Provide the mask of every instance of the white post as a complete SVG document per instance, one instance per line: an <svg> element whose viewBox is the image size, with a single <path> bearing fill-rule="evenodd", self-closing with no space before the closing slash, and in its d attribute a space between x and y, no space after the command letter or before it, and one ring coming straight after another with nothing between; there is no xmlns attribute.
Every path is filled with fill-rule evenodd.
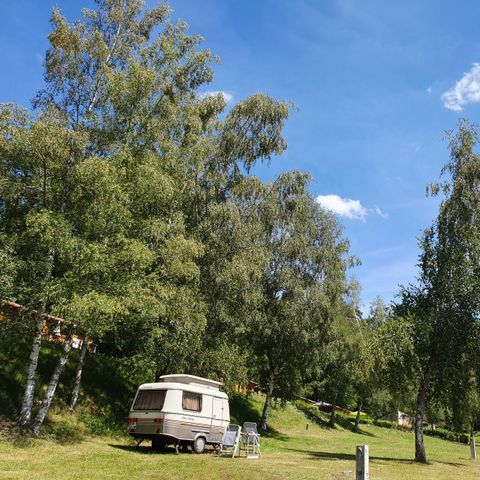
<svg viewBox="0 0 480 480"><path fill-rule="evenodd" d="M472 435L470 438L470 443L471 457L472 461L476 462L476 450L475 441L475 437Z"/></svg>
<svg viewBox="0 0 480 480"><path fill-rule="evenodd" d="M368 445L362 445L356 447L356 480L369 480L369 449Z"/></svg>

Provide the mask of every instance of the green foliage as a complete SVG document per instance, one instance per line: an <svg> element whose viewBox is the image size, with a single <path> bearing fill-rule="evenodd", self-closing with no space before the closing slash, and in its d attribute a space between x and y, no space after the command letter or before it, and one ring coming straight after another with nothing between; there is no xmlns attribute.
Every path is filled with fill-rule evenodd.
<svg viewBox="0 0 480 480"><path fill-rule="evenodd" d="M9 243L5 237L0 233L0 298L9 298L13 297L14 288L13 287L15 272L18 267L17 262L13 255L13 249L9 245Z"/></svg>
<svg viewBox="0 0 480 480"><path fill-rule="evenodd" d="M231 414L231 423L241 425L246 421L259 423L261 415L261 404L255 398L246 396L242 394L229 394L229 402Z"/></svg>
<svg viewBox="0 0 480 480"><path fill-rule="evenodd" d="M304 374L320 355L333 317L346 286L345 273L348 245L340 236L341 230L335 219L317 205L307 189L309 176L294 172L279 177L268 189L259 207L260 243L268 254L268 261L258 277L258 303L251 318L248 330L254 351L260 360L265 359L259 368L264 369L263 381L270 395L277 395L283 398L289 398L298 391Z"/></svg>
<svg viewBox="0 0 480 480"><path fill-rule="evenodd" d="M411 431L411 426L405 425L399 425L398 423L379 419L372 420L372 424L380 427L385 428L394 429L404 431Z"/></svg>
<svg viewBox="0 0 480 480"><path fill-rule="evenodd" d="M242 162L248 172L259 158L269 160L272 155L280 155L288 147L282 135L284 123L288 117L291 106L288 102L279 102L267 95L257 94L234 106L228 114L223 127L220 146L220 152L227 163Z"/></svg>
<svg viewBox="0 0 480 480"><path fill-rule="evenodd" d="M471 390L470 378L478 363L477 347L480 312L480 298L478 294L480 283L479 269L480 245L478 239L480 211L480 156L474 152L478 142L477 129L465 120L460 120L457 133L448 132L450 160L442 169L442 182L429 186L429 192L433 195L442 197L437 218L431 227L426 229L420 242L421 249L420 262L421 273L418 286L411 286L402 290L402 303L395 308L399 314L410 321L413 334L411 338L416 364L416 380L418 391L417 403L416 460L427 462L422 440L420 419L425 415L428 394L445 405L451 406L452 412L458 411ZM455 422L459 426L458 415L454 414Z"/></svg>
<svg viewBox="0 0 480 480"><path fill-rule="evenodd" d="M310 175L300 172L285 173L267 185L248 173L258 162L269 161L287 148L282 131L293 105L259 92L228 109L222 96L202 96L197 89L211 82L216 56L201 47L202 37L188 34L186 22L171 23L166 5L146 9L143 0L98 1L94 10L84 9L80 19L70 24L57 7L52 11L50 45L45 58L45 86L35 96L33 113L10 104L0 107L0 264L4 294L37 311L62 316L67 324L89 334L106 354L124 359L145 357L150 381L162 374L180 371L224 379L228 390L254 376L278 396L289 399L300 387L307 369L320 355L331 323L346 288L345 270L350 264L347 241L342 238L340 225L331 214L321 209L308 190Z"/></svg>
<svg viewBox="0 0 480 480"><path fill-rule="evenodd" d="M45 424L45 437L54 439L57 442L63 445L76 444L84 439L88 431L85 427L85 424L79 418L63 413L54 412L50 417Z"/></svg>
<svg viewBox="0 0 480 480"><path fill-rule="evenodd" d="M416 387L412 380L419 378L419 361L418 356L415 350L415 333L413 321L411 317L404 318L399 316L392 315L380 326L376 332L377 341L380 347L377 351L377 357L379 373L382 381L381 383L396 400L398 402L395 408L402 406L408 410L412 410L416 391Z"/></svg>
<svg viewBox="0 0 480 480"><path fill-rule="evenodd" d="M464 433L460 433L454 432L444 429L440 427L433 429L428 429L424 430L424 434L430 436L454 442L460 442L458 443L468 444L470 438L468 434Z"/></svg>

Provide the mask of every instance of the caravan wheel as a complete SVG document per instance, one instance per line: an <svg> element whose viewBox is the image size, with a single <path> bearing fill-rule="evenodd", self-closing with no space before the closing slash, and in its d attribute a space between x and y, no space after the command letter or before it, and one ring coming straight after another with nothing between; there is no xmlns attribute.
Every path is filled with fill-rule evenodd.
<svg viewBox="0 0 480 480"><path fill-rule="evenodd" d="M193 447L193 451L198 454L202 453L203 452L205 447L206 441L204 437L198 437L194 440Z"/></svg>

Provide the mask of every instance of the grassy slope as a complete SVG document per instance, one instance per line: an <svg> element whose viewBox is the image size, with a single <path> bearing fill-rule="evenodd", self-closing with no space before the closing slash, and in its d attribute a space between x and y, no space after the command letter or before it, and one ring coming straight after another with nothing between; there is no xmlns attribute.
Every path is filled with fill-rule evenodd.
<svg viewBox="0 0 480 480"><path fill-rule="evenodd" d="M291 405L285 409L275 408L272 413L270 435L262 439L263 459L257 460L218 458L210 453L201 455L185 454L176 457L171 451L163 454L153 454L148 446L136 448L124 437L93 437L83 432L85 427L73 418L68 419L64 416L53 416L51 430L56 436L32 441L16 441L0 440L0 478L25 479L127 479L172 478L201 480L205 479L321 479L354 478L355 445L367 443L370 447L372 479L472 479L480 477L480 466L471 463L467 446L433 438L426 438L427 452L433 464L427 466L414 464L411 460L413 453L413 438L411 434L372 426L366 427L361 435L339 427L335 431L313 423ZM233 417L238 422L258 419L262 399L247 400L237 396L232 402Z"/></svg>
<svg viewBox="0 0 480 480"><path fill-rule="evenodd" d="M89 424L91 433L98 433L115 430L119 424L123 427L134 394L138 385L152 377L141 365L138 367L132 366L129 358L122 361L100 354L90 355L86 357L82 380L81 403L79 410L82 418ZM15 331L10 332L3 330L0 323L0 418L15 418L20 407L26 380L25 376L28 366L31 338L26 335L16 335ZM38 368L36 398L42 398L62 349L60 345L43 342ZM78 361L79 351L74 349L71 354L64 373L57 388L53 405L57 409L65 406L70 400L75 369ZM15 338L15 342L11 342L9 338Z"/></svg>

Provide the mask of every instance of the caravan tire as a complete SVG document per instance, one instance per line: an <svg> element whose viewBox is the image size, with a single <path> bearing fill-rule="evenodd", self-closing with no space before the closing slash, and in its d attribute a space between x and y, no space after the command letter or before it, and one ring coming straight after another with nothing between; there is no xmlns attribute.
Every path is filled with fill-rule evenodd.
<svg viewBox="0 0 480 480"><path fill-rule="evenodd" d="M193 447L193 451L198 454L202 453L204 450L206 443L206 441L204 437L198 437L194 440Z"/></svg>

